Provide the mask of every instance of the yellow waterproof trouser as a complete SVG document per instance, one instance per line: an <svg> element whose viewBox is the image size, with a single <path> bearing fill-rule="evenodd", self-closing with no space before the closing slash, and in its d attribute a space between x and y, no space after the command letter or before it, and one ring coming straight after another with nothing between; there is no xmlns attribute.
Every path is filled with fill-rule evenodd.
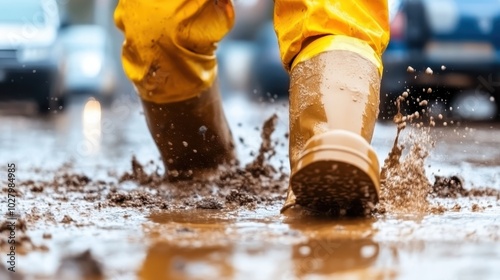
<svg viewBox="0 0 500 280"><path fill-rule="evenodd" d="M185 100L196 96L211 86L217 77L217 64L215 54L217 43L229 32L234 22L234 12L232 0L120 0L114 14L115 23L125 34L122 55L123 66L126 74L132 81L142 99L158 103L167 103ZM285 68L289 71L298 63L325 51L334 50L348 50L358 53L375 64L382 74L381 56L389 41L389 25L387 0L275 0L274 21L279 43L281 59Z"/></svg>

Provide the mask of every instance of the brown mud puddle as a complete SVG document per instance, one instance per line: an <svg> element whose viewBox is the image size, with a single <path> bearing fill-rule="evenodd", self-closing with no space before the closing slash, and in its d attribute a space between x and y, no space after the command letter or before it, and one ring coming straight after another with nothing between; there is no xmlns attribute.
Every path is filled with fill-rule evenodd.
<svg viewBox="0 0 500 280"><path fill-rule="evenodd" d="M313 275L321 279L332 276L345 277L373 277L382 279L395 275L394 271L377 267L376 263L380 247L373 239L374 231L373 227L374 219L344 219L335 221L324 217L313 217L297 212L281 216L276 212L269 214L280 209L274 206L274 209L237 212L196 210L189 213L181 212L159 213L152 214L150 218L155 224L144 226L152 243L148 250L146 258L139 272L140 279L273 279L300 279Z"/></svg>
<svg viewBox="0 0 500 280"><path fill-rule="evenodd" d="M453 176L437 177L433 185L425 176L425 160L434 142L427 132L429 128L413 126L407 134L400 136L403 126L399 126L397 138L383 172L384 183L380 206L374 216L366 219L332 219L328 217L312 216L297 209L285 215L280 215L279 210L283 203L288 182L288 173L270 164L277 143L270 140L277 120L275 115L263 124L262 143L256 158L246 166L230 166L222 168L219 173L208 180L169 184L164 182L154 161L143 165L133 157L130 171L101 181L75 172L69 164L53 172L51 180L29 180L20 182L18 195L24 202L20 217L25 224L21 233L20 253L28 264L30 254L57 256L50 259L34 259L32 269L24 267L19 275L42 275L34 279L99 279L103 278L133 279L137 276L143 279L301 279L305 278L326 279L333 277L344 279L390 279L419 271L408 267L412 262L407 260L418 254L423 262L442 261L442 255L428 251L422 243L431 245L444 251L454 248L455 252L467 252L468 248L454 243L465 241L498 242L500 229L497 219L499 193L493 189L466 189L458 178ZM498 246L480 248L493 256L500 255ZM456 229L462 229L465 220L471 228L457 236ZM480 195L482 203L471 204L468 199ZM478 262L488 263L487 259L478 255ZM40 260L51 270L41 270ZM66 249L67 244L80 244L72 249ZM448 242L434 244L432 240L444 240ZM7 232L1 227L2 238ZM143 256L132 256L141 251Z"/></svg>

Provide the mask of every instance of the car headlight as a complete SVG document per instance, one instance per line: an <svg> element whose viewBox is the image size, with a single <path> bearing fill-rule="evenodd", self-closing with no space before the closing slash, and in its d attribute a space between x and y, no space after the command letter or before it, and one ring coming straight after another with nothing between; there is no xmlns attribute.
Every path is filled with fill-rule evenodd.
<svg viewBox="0 0 500 280"><path fill-rule="evenodd" d="M100 72L102 67L102 59L98 54L88 53L90 54L85 54L82 60L81 69L83 74L88 77L92 78L97 76Z"/></svg>
<svg viewBox="0 0 500 280"><path fill-rule="evenodd" d="M21 52L19 53L21 54L19 58L22 61L38 61L48 59L51 55L51 48L45 47L40 47L38 48L29 48L25 49Z"/></svg>

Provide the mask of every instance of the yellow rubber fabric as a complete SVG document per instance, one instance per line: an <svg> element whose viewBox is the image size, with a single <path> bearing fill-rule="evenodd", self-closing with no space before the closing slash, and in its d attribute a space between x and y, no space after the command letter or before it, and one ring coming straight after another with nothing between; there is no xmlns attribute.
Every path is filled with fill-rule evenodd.
<svg viewBox="0 0 500 280"><path fill-rule="evenodd" d="M185 100L197 96L212 85L217 76L217 63L215 55L217 44L227 33L234 24L234 13L232 1L228 0L207 0L203 1L183 0L120 0L115 10L114 19L117 26L124 32L125 38L122 53L122 62L126 74L132 81L142 99L157 103L167 103Z"/></svg>
<svg viewBox="0 0 500 280"><path fill-rule="evenodd" d="M281 58L286 69L289 71L297 64L325 51L334 50L349 50L357 53L374 63L382 74L381 56L389 41L389 29L388 6L387 0L275 0L274 17L275 28L280 46Z"/></svg>
<svg viewBox="0 0 500 280"><path fill-rule="evenodd" d="M158 0L154 1L134 0L120 0L114 14L115 23L125 34L122 56L124 70L136 87L141 98L156 103L167 103L185 100L196 96L211 86L217 76L217 64L215 53L217 44L231 28L234 22L234 13L232 0ZM374 63L382 74L381 56L389 41L389 28L387 0L275 0L275 12L274 21L280 47L281 58L286 69L290 71L293 66L322 52L330 50L348 50L358 53Z"/></svg>

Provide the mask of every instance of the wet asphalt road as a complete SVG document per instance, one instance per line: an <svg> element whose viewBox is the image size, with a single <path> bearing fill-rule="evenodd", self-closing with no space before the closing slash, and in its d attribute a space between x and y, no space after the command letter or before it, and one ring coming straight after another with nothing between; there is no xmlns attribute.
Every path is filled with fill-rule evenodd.
<svg viewBox="0 0 500 280"><path fill-rule="evenodd" d="M370 219L336 220L306 217L296 213L279 215L280 204L243 210L202 210L196 209L151 212L142 209L116 208L97 209L92 202L70 197L65 201L57 200L49 194L37 195L27 192L18 196L17 210L22 218L34 213L52 212L57 222L69 214L77 223L56 223L43 219L28 221L26 233L39 248L19 251L15 276L30 279L84 279L77 266L61 266L65 258L89 249L94 259L102 266L103 278L110 279L500 279L500 202L497 197L451 198L436 199L446 210L441 213L425 213L417 215L381 215ZM7 163L16 163L18 181L50 179L62 165L95 179L110 180L111 175L129 170L131 157L135 155L140 162L159 161L159 155L154 146L135 98L120 99L108 108L82 97L70 103L65 111L43 118L29 112L20 113L20 109L4 108L0 114L0 182L6 183ZM435 175L461 175L466 187L490 187L500 190L500 125L496 123L439 126L431 130L437 144L426 161L426 174L432 182ZM246 102L242 96L236 95L226 100L224 105L235 138L244 137L246 145L237 144L238 154L243 163L250 161L249 152L258 150L260 142L258 127L274 112L280 117L273 139L282 138L287 129L287 107L281 102L259 104ZM373 143L382 163L394 140L396 129L392 124L380 123L375 132ZM274 164L288 160L286 146L277 150ZM6 191L2 190L1 204L2 212L6 212ZM0 279L10 279L14 274L0 270ZM2 264L7 267L5 254L2 247ZM458 203L460 210L451 210Z"/></svg>

